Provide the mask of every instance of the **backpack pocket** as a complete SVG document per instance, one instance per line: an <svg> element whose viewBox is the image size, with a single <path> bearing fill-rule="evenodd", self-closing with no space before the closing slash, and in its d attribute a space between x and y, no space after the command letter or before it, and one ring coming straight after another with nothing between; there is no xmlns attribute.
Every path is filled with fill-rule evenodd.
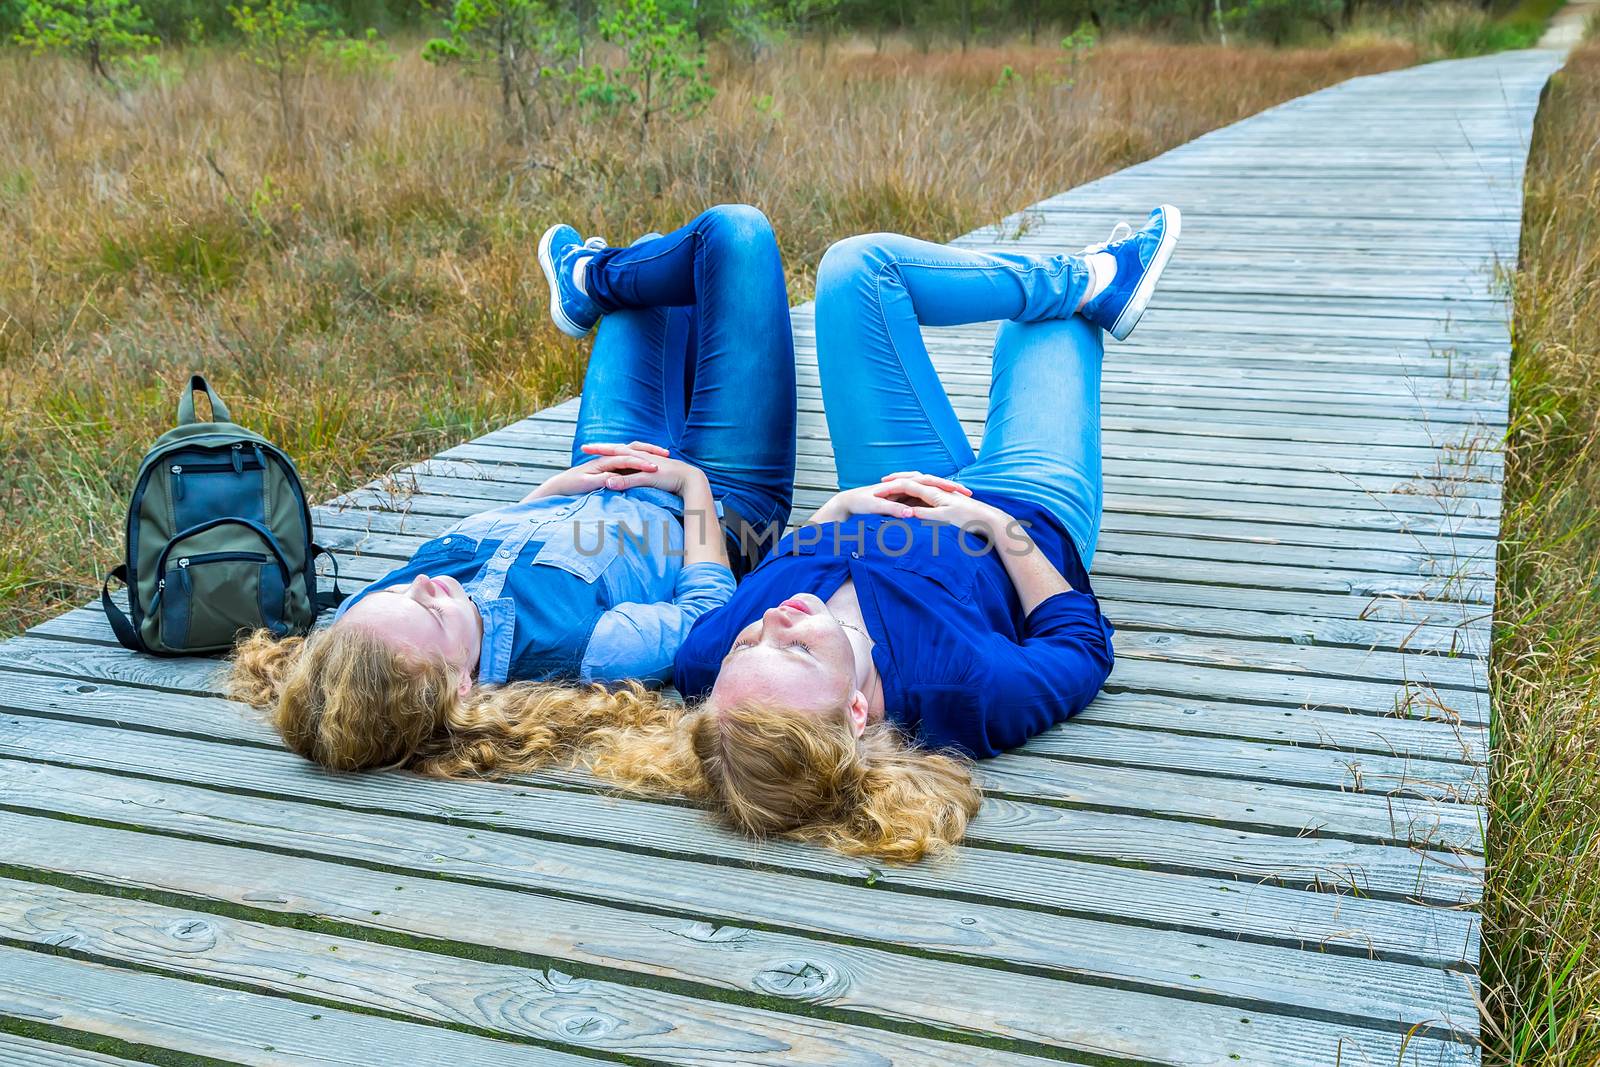
<svg viewBox="0 0 1600 1067"><path fill-rule="evenodd" d="M237 516L265 523L272 517L268 498L265 457L259 447L234 441L229 447L173 453L164 460L172 512L173 529L185 529L214 516Z"/></svg>
<svg viewBox="0 0 1600 1067"><path fill-rule="evenodd" d="M281 636L290 632L289 615L293 575L275 538L263 527L247 520L224 518L193 526L168 542L159 560L156 600L147 616L146 627L155 622L159 632L146 636L147 643L176 653L229 648L240 631L266 627Z"/></svg>

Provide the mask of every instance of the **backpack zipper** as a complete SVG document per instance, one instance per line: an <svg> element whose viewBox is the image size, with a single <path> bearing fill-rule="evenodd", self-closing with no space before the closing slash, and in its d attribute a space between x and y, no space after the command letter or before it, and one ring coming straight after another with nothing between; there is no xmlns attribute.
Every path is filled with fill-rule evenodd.
<svg viewBox="0 0 1600 1067"><path fill-rule="evenodd" d="M169 465L174 500L182 500L185 494L183 474L188 473L221 473L230 471L241 476L245 469L243 442L238 442L231 445L228 459L220 461L192 461L185 463L173 463ZM253 469L265 470L266 466L265 458L258 447L253 447L255 462Z"/></svg>
<svg viewBox="0 0 1600 1067"><path fill-rule="evenodd" d="M270 553L208 553L178 557L191 562L204 560L209 561L212 557L236 555L248 558L258 556L265 562L275 562L287 586L292 579L291 573L274 536L263 526L250 520L227 517L219 517L185 529L169 540L157 559L157 573L164 576L168 570L167 563L177 543L200 533L225 525L237 525L253 530L270 550Z"/></svg>

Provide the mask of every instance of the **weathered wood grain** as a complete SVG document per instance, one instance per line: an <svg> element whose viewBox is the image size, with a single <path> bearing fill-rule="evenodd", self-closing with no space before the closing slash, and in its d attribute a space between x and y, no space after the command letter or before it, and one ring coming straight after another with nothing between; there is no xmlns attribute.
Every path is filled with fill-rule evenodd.
<svg viewBox="0 0 1600 1067"><path fill-rule="evenodd" d="M1183 931L1119 925L1048 912L808 878L738 864L714 867L674 860L654 866L620 855L557 841L542 843L476 826L449 836L436 827L365 814L346 820L309 806L221 795L199 788L0 761L25 806L48 801L54 791L71 790L73 813L135 809L146 836L108 827L85 832L85 847L66 853L41 844L52 823L33 816L0 814L26 851L30 869L118 884L185 890L293 914L304 910L291 898L324 900L316 914L428 936L453 936L433 904L493 915L511 911L510 895L542 907L533 894L634 909L712 928L752 927L1016 968L1070 980L1158 992L1169 990L1199 1001L1271 1008L1328 1020L1375 1019L1415 1025L1472 1015L1472 976L1337 952L1320 953L1311 975L1302 950ZM382 887L401 877L420 895L422 914L405 909L420 896L394 898L372 919L360 904L329 912L329 878L291 878L295 870L314 871L319 860L339 862L344 882L369 878ZM214 868L261 873L240 860L242 846L273 849L271 863L292 865L290 850L311 839L323 844L264 887L257 880L244 891L196 890L189 874ZM246 832L237 841L226 829L232 821ZM161 831L184 835L159 841L147 835ZM1286 995L1276 990L1285 981L1296 987ZM428 885L435 874L452 880Z"/></svg>
<svg viewBox="0 0 1600 1067"><path fill-rule="evenodd" d="M1402 795L1349 793L1322 789L1287 790L1268 783L1129 766L1083 763L1010 753L981 765L978 775L985 786L1016 800L1039 800L1122 814L1193 818L1220 826L1304 840L1312 834L1368 843L1480 851L1476 811L1466 804L1443 805ZM158 754L170 751L173 764L203 758L199 753L178 754L182 741L146 737L137 751L125 754L117 734L86 725L73 730L56 719L0 719L0 750L23 756L58 745L68 736L78 739L73 752L60 758L109 760L125 770L135 770L143 759L153 771ZM225 722L228 704L166 700L155 721L171 724L193 723L184 733L196 733ZM113 723L124 724L151 717L149 700L134 701L112 689L102 706ZM70 682L64 694L75 718L83 719L93 694ZM1271 847L1283 854L1295 849L1287 840ZM1264 805L1262 796L1273 796L1276 802Z"/></svg>
<svg viewBox="0 0 1600 1067"><path fill-rule="evenodd" d="M375 1063L470 1064L479 1067L594 1067L594 1058L342 1010L15 948L0 947L0 1014L191 1055L258 1067L298 1067L307 1063L368 1067Z"/></svg>
<svg viewBox="0 0 1600 1067"><path fill-rule="evenodd" d="M809 947L778 936L752 934L755 944L726 949L712 937L702 941L620 914L598 919L581 906L558 901L522 903L495 913L449 912L452 942L481 946L505 939L509 948L556 964L536 967L479 962L444 952L429 953L234 919L224 915L128 901L0 879L0 935L21 943L69 947L78 954L397 1013L433 1025L467 1026L512 1037L679 1064L1037 1064L1040 1060L751 1007L565 973L558 967L570 957L589 968L627 963L682 982L704 977L699 970L721 971L719 985L778 1002L786 989L787 963L828 969L831 989L791 997L806 1003L852 1007L875 987L886 992L899 979L874 972L869 954ZM167 855L169 869L183 870L178 886L222 884L246 899L283 878L269 857L256 856L260 868L241 881L238 863L191 867L192 845ZM370 918L396 900L391 878L355 894ZM303 862L297 865L309 881L338 884L342 872ZM164 841L147 839L138 843L161 854ZM514 921L518 932L506 938L496 927ZM1000 981L1016 981L996 972L977 972L980 985L991 973ZM804 990L808 978L803 972L787 981ZM1237 1028L1237 1011L1225 1012Z"/></svg>
<svg viewBox="0 0 1600 1067"><path fill-rule="evenodd" d="M1001 904L1037 905L1104 917L1110 921L1209 931L1294 947L1310 944L1403 959L1458 965L1479 937L1475 916L1357 897L1369 879L1408 879L1417 886L1452 881L1461 896L1471 896L1473 862L1397 850L1377 871L1349 864L1362 853L1335 844L1317 867L1307 863L1295 870L1295 856L1315 856L1315 848L1256 849L1255 861L1274 876L1218 877L1186 870L1169 873L1035 853L969 848L938 865L885 869L873 876L871 863L814 859L790 846L755 845L705 825L692 809L520 785L451 797L448 791L400 774L352 782L317 774L297 763L275 759L272 750L204 745L185 739L152 736L141 740L151 751L147 773L176 783L222 782L255 795L293 797L360 810L444 820L469 818L483 827L505 827L551 839L592 840L608 847L723 861L751 860L808 873L842 873L895 887L936 887ZM60 733L60 724L0 718L5 737L0 756L37 760L42 744ZM97 746L78 757L58 757L65 764L125 775L132 758ZM1240 837L1231 855L1244 857L1266 840ZM1154 827L1144 829L1147 841L1160 838ZM1308 880L1314 888L1354 892L1306 892ZM57 804L77 804L80 798L64 797ZM1123 832L1121 837L1137 844L1138 835ZM560 781L555 774L527 781ZM598 817L604 826L585 830Z"/></svg>
<svg viewBox="0 0 1600 1067"><path fill-rule="evenodd" d="M133 1061L75 1047L51 1043L0 1031L0 1067L132 1067Z"/></svg>
<svg viewBox="0 0 1600 1067"><path fill-rule="evenodd" d="M918 1037L792 1015L785 1008L800 1004L887 1023L904 1020L953 1038L974 1030L1055 1049L1183 1064L1215 1062L1201 1047L1217 1046L1252 1062L1316 1063L1348 1043L1375 1057L1396 1058L1404 1036L1279 1015L1243 1015L1239 1009L1064 982L750 930L722 930L702 938L651 919L562 901L524 899L511 914L438 907L450 920L450 942L524 953L554 967L488 963L441 951L423 956L414 950L0 879L0 934L29 944L69 944L77 952L399 1012L422 1021L465 1024L504 1034L686 1064L1017 1064L1037 1061L973 1046L946 1046ZM369 912L392 907L394 886L345 888ZM229 895L281 878L270 870L216 877ZM1468 1049L1421 1037L1429 1062L1467 1063ZM606 979L614 969L647 973L670 984L666 991ZM308 883L339 886L344 872L302 862ZM171 855L167 867L184 871L184 884L210 882ZM696 996L722 989L749 1000L708 1002Z"/></svg>

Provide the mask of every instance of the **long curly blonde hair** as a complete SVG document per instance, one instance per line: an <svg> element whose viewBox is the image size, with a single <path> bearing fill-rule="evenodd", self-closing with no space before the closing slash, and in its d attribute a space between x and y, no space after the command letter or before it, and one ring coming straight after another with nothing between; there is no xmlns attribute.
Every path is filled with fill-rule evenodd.
<svg viewBox="0 0 1600 1067"><path fill-rule="evenodd" d="M238 644L228 684L228 695L263 711L291 750L331 770L403 768L440 778L480 777L580 759L597 775L635 793L682 795L706 805L726 823L755 837L783 836L824 845L841 852L906 863L946 850L962 838L982 799L967 760L908 747L891 726L871 723L858 740L844 712L816 714L752 703L684 709L633 682L619 688L520 682L459 692L459 675L442 660L409 655L362 627L333 627L304 638L279 639L260 630Z"/></svg>
<svg viewBox="0 0 1600 1067"><path fill-rule="evenodd" d="M342 771L398 767L441 778L479 777L528 769L571 757L589 734L600 728L662 729L677 718L677 710L635 682L619 688L519 682L501 686L476 686L462 697L457 673L442 660L406 654L365 628L334 626L305 638L278 639L263 629L242 640L236 649L228 684L228 695L263 711L291 750L327 768Z"/></svg>
<svg viewBox="0 0 1600 1067"><path fill-rule="evenodd" d="M845 712L818 714L745 702L721 708L707 702L671 718L595 730L591 733L580 756L594 773L632 791L653 794L679 793L704 804L726 823L755 837L780 836L817 843L844 853L906 863L945 851L961 839L982 801L969 761L909 747L891 725L870 723L858 740Z"/></svg>

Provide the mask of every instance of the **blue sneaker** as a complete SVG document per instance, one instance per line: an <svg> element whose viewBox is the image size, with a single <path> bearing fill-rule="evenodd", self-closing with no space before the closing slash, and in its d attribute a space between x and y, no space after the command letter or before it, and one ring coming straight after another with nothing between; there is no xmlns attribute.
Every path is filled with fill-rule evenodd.
<svg viewBox="0 0 1600 1067"><path fill-rule="evenodd" d="M1153 210L1144 228L1133 232L1124 222L1115 229L1107 243L1084 249L1085 253L1108 252L1116 259L1116 275L1103 291L1081 309L1081 315L1120 341L1130 335L1144 313L1180 235L1182 215L1176 207L1164 204Z"/></svg>
<svg viewBox="0 0 1600 1067"><path fill-rule="evenodd" d="M538 260L549 282L551 317L558 328L573 338L584 338L591 332L601 316L601 311L575 283L573 273L577 261L585 256L591 256L606 247L603 239L597 237L584 241L573 227L558 223L547 230L538 244Z"/></svg>

